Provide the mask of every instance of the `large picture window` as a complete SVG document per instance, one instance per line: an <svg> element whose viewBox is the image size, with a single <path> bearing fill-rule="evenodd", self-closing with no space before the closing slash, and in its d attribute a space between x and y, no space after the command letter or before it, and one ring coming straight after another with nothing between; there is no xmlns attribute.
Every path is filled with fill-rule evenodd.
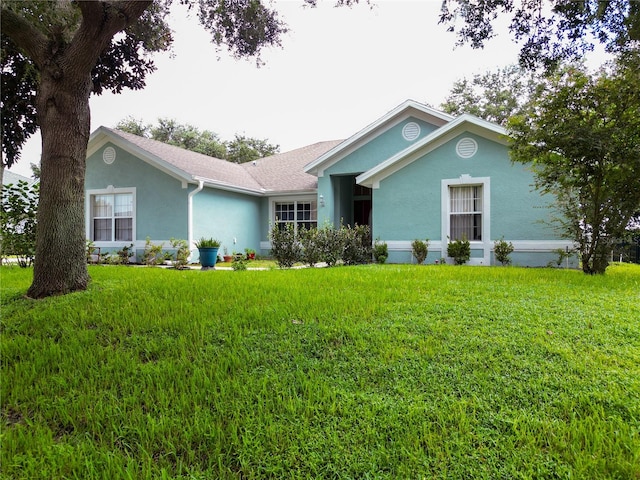
<svg viewBox="0 0 640 480"><path fill-rule="evenodd" d="M275 202L274 207L274 221L278 228L282 229L288 224L293 224L296 231L302 228L308 229L317 227L317 207L315 201L298 201Z"/></svg>
<svg viewBox="0 0 640 480"><path fill-rule="evenodd" d="M449 186L450 214L450 219L449 223L450 229L449 235L451 240L460 240L464 238L470 241L482 241L483 201L482 185L466 185L464 186Z"/></svg>
<svg viewBox="0 0 640 480"><path fill-rule="evenodd" d="M134 195L130 192L125 193L108 193L94 194L90 196L90 214L91 240L96 242L133 241L134 205Z"/></svg>

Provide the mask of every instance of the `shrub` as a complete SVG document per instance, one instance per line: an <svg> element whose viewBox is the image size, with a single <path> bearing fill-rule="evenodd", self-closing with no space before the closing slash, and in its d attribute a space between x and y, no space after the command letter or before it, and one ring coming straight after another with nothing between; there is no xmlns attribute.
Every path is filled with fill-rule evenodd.
<svg viewBox="0 0 640 480"><path fill-rule="evenodd" d="M271 253L278 264L280 268L291 268L296 262L300 260L302 252L302 248L300 243L296 238L294 225L290 223L274 225L270 232L270 237L272 248Z"/></svg>
<svg viewBox="0 0 640 480"><path fill-rule="evenodd" d="M377 238L374 243L373 250L373 256L375 261L380 264L384 264L388 257L388 247L386 242L381 241Z"/></svg>
<svg viewBox="0 0 640 480"><path fill-rule="evenodd" d="M124 246L119 250L117 251L115 256L108 257L109 262L115 264L123 265L127 265L130 263L130 259L134 254L134 244L132 243L128 246Z"/></svg>
<svg viewBox="0 0 640 480"><path fill-rule="evenodd" d="M366 263L370 263L372 258L371 233L370 229L368 225L357 225L352 228L348 226L341 229L344 241L344 247L342 256L343 262L347 265L353 265Z"/></svg>
<svg viewBox="0 0 640 480"><path fill-rule="evenodd" d="M465 237L462 238L449 243L447 247L447 252L448 256L453 258L456 265L462 265L469 261L470 257L470 244L469 240Z"/></svg>
<svg viewBox="0 0 640 480"><path fill-rule="evenodd" d="M175 255L175 259L173 260L173 264L176 269L184 269L187 265L190 252L187 240L182 239L178 239L172 238L170 240L171 247L176 250Z"/></svg>
<svg viewBox="0 0 640 480"><path fill-rule="evenodd" d="M303 229L298 232L299 239L301 246L301 255L300 259L309 266L312 267L321 260L322 254L321 247L318 240L319 236L317 228L311 228L309 229Z"/></svg>
<svg viewBox="0 0 640 480"><path fill-rule="evenodd" d="M510 242L506 242L503 237L499 241L494 242L494 252L496 260L500 262L503 265L508 265L512 262L509 256L514 250L514 245Z"/></svg>
<svg viewBox="0 0 640 480"><path fill-rule="evenodd" d="M36 218L39 192L39 183L30 184L22 180L15 184L4 185L2 189L2 209L0 215L0 232L2 257L9 255L17 256L18 264L23 268L31 266L34 260L35 250Z"/></svg>
<svg viewBox="0 0 640 480"><path fill-rule="evenodd" d="M164 262L163 245L164 244L156 245L151 242L150 237L147 237L144 250L142 257L142 261L145 265L150 266L155 266L160 264Z"/></svg>
<svg viewBox="0 0 640 480"><path fill-rule="evenodd" d="M317 241L320 251L321 257L321 261L325 262L328 266L334 266L342 258L345 242L344 243L343 229L335 229L332 224L327 224L317 230Z"/></svg>
<svg viewBox="0 0 640 480"><path fill-rule="evenodd" d="M412 253L416 260L418 264L422 264L425 261L428 254L429 239L422 241L416 238L412 243Z"/></svg>

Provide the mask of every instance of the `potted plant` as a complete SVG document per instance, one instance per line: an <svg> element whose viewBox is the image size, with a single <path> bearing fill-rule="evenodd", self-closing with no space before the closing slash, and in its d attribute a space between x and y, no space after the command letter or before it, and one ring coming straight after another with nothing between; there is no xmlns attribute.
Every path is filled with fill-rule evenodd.
<svg viewBox="0 0 640 480"><path fill-rule="evenodd" d="M200 261L203 270L210 269L215 269L215 264L217 260L217 256L221 241L211 238L204 238L204 237L199 240L195 244L199 251Z"/></svg>
<svg viewBox="0 0 640 480"><path fill-rule="evenodd" d="M227 247L224 247L224 252L223 259L225 263L231 263L233 260L233 256L228 254L228 250Z"/></svg>
<svg viewBox="0 0 640 480"><path fill-rule="evenodd" d="M246 248L245 247L246 259L249 260L255 260L255 257L256 253L254 249Z"/></svg>

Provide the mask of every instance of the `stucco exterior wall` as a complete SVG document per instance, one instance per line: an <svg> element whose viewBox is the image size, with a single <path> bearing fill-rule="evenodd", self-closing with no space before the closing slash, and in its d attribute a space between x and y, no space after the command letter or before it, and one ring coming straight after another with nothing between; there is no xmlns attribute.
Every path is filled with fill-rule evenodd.
<svg viewBox="0 0 640 480"><path fill-rule="evenodd" d="M251 248L257 251L260 249L261 230L260 226L261 198L248 195L205 187L204 189L193 197L193 238L195 242L202 237L219 239L222 243L220 254L224 252L225 246L229 254L234 252L243 253L245 248ZM197 249L193 258L197 260Z"/></svg>
<svg viewBox="0 0 640 480"><path fill-rule="evenodd" d="M181 181L159 170L111 143L108 143L87 158L85 185L86 191L107 189L110 185L116 188L135 188L135 213L136 233L134 241L136 246L144 246L145 239L149 237L154 243L165 242L167 247L170 237L187 239L187 215L188 189L184 188ZM103 152L106 147L114 147L116 154L113 164L106 164L103 159Z"/></svg>

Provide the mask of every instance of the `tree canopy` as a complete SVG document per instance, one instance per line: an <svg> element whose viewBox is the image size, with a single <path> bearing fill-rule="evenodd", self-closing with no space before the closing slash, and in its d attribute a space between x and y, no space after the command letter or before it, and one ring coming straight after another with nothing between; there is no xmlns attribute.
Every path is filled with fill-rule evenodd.
<svg viewBox="0 0 640 480"><path fill-rule="evenodd" d="M509 117L520 112L528 102L534 87L535 81L530 73L515 65L511 65L493 72L489 71L485 73L474 75L471 79L463 78L455 81L447 97L440 107L444 111L456 116L465 113L469 113L489 121L505 126Z"/></svg>
<svg viewBox="0 0 640 480"><path fill-rule="evenodd" d="M623 236L627 227L638 220L640 207L640 51L630 51L619 55L613 64L592 76L581 66L571 65L544 80L536 90L527 113L512 117L508 123L508 130L513 140L511 152L513 160L532 164L536 179L536 187L555 196L558 213L556 220L560 230L575 241L585 273L605 273L613 241Z"/></svg>
<svg viewBox="0 0 640 480"><path fill-rule="evenodd" d="M579 59L586 51L592 50L597 43L603 44L609 52L622 52L640 40L640 3L636 0L585 0L577 1L555 0L443 0L440 21L458 36L458 44L469 44L475 48L479 48L496 35L495 26L498 18L505 17L510 19L508 28L515 41L521 43L520 64L527 68L544 67L551 70L563 61Z"/></svg>

